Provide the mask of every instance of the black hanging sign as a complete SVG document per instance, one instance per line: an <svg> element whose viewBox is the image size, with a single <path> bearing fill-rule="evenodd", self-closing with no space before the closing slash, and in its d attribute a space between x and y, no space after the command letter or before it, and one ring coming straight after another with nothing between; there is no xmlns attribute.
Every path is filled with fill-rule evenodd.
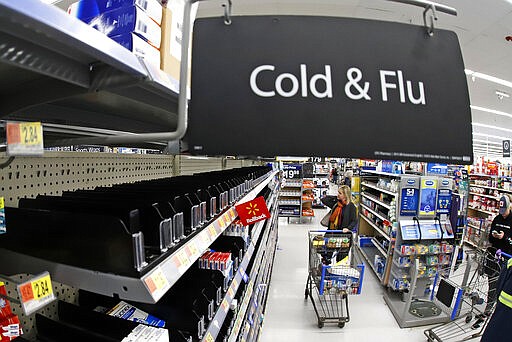
<svg viewBox="0 0 512 342"><path fill-rule="evenodd" d="M503 140L503 157L510 157L510 140Z"/></svg>
<svg viewBox="0 0 512 342"><path fill-rule="evenodd" d="M428 36L424 27L398 23L348 18L301 16L246 16L232 18L232 25L224 25L224 18L208 18L195 20L192 56L192 75L188 141L192 153L214 155L255 155L269 157L280 155L296 156L323 155L377 159L410 160L464 164L472 164L472 133L468 91L461 52L456 34L450 31L436 29L433 36Z"/></svg>

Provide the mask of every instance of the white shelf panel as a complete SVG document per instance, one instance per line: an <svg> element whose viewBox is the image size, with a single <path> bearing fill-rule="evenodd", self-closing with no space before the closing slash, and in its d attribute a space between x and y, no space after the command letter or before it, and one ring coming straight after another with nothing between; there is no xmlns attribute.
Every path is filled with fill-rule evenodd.
<svg viewBox="0 0 512 342"><path fill-rule="evenodd" d="M361 217L377 231L378 233L389 241L391 241L391 239L389 235L388 235L379 227L368 218L365 215L361 214L360 217Z"/></svg>
<svg viewBox="0 0 512 342"><path fill-rule="evenodd" d="M383 202L373 196L367 194L363 192L362 195L364 197L376 203L389 210L390 208L391 210L391 205Z"/></svg>
<svg viewBox="0 0 512 342"><path fill-rule="evenodd" d="M474 229L476 229L480 231L485 231L485 229L477 226L476 225L468 224L470 223L466 224L469 226L467 227L470 227Z"/></svg>
<svg viewBox="0 0 512 342"><path fill-rule="evenodd" d="M383 215L378 213L374 210L367 206L362 203L360 205L364 208L366 209L373 214L382 220L391 221L387 217Z"/></svg>
<svg viewBox="0 0 512 342"><path fill-rule="evenodd" d="M361 185L369 187L384 193L389 194L395 196L397 196L397 193L395 192L390 191L385 189L383 189L379 187L374 183L368 182L362 182Z"/></svg>

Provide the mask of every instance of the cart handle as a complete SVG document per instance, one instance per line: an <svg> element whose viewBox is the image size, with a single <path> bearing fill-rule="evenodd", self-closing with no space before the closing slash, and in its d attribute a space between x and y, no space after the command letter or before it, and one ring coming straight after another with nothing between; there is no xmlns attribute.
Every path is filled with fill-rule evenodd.
<svg viewBox="0 0 512 342"><path fill-rule="evenodd" d="M312 230L308 232L315 233L342 233L344 232L341 230ZM343 233L345 234L352 234L352 232L348 232L350 233Z"/></svg>
<svg viewBox="0 0 512 342"><path fill-rule="evenodd" d="M499 256L504 256L510 259L511 257L512 259L512 255L509 254L502 251L500 250L502 249L498 249L496 252L496 256L501 257Z"/></svg>

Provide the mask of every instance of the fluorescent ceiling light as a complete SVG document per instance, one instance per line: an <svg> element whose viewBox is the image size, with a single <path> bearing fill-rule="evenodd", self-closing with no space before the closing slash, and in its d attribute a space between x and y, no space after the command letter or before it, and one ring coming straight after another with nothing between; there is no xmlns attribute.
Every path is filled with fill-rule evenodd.
<svg viewBox="0 0 512 342"><path fill-rule="evenodd" d="M487 144L492 144L499 145L503 144L501 142L497 142L491 141L480 139L473 139L473 142L477 142L477 143L479 142Z"/></svg>
<svg viewBox="0 0 512 342"><path fill-rule="evenodd" d="M509 137L505 137L493 135L484 133L474 132L473 131L473 136L482 136L491 138L495 139L504 140L508 140L511 138Z"/></svg>
<svg viewBox="0 0 512 342"><path fill-rule="evenodd" d="M498 78L493 76L478 72L467 69L465 69L465 73L470 76L473 77L482 79L499 84L507 87L512 88L512 82Z"/></svg>
<svg viewBox="0 0 512 342"><path fill-rule="evenodd" d="M478 106L470 105L470 108L476 110L486 112L497 115L505 116L511 118L512 118L512 114L500 111Z"/></svg>
<svg viewBox="0 0 512 342"><path fill-rule="evenodd" d="M473 122L472 125L478 127L488 128L498 130L509 132L512 132L512 129L509 129L496 126L479 123L477 123Z"/></svg>

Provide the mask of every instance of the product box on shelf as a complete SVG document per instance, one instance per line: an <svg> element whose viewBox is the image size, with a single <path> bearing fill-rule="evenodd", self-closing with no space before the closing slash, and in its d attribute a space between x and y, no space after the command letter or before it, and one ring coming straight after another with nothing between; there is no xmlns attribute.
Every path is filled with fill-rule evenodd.
<svg viewBox="0 0 512 342"><path fill-rule="evenodd" d="M130 6L128 7L122 7L88 18L80 18L81 20L97 30L110 37L130 33L135 33L150 44L160 49L161 39L161 27L142 10L136 6Z"/></svg>
<svg viewBox="0 0 512 342"><path fill-rule="evenodd" d="M2 234L6 232L5 213L5 207L4 198L2 197L0 197L0 234Z"/></svg>
<svg viewBox="0 0 512 342"><path fill-rule="evenodd" d="M0 341L11 341L15 339L23 334L20 322L18 316L13 314L5 319L0 320Z"/></svg>
<svg viewBox="0 0 512 342"><path fill-rule="evenodd" d="M181 53L182 36L183 28L184 0L169 0L164 7L161 29L162 41L160 49L161 59L160 68L171 76L171 80L173 81L174 91L179 92ZM192 6L191 20L190 23L193 23L197 10L197 4ZM190 86L190 76L187 82L189 88ZM190 66L188 74L190 75Z"/></svg>
<svg viewBox="0 0 512 342"><path fill-rule="evenodd" d="M136 56L141 57L148 61L154 65L158 68L160 67L160 51L156 48L148 43L137 35L133 33L125 33L125 34L114 36L110 38L115 41L135 54Z"/></svg>
<svg viewBox="0 0 512 342"><path fill-rule="evenodd" d="M165 321L159 319L121 300L117 305L107 312L108 315L120 318L127 320L141 323L157 327L165 327Z"/></svg>
<svg viewBox="0 0 512 342"><path fill-rule="evenodd" d="M100 15L106 12L125 7L136 6L144 11L152 20L161 25L162 17L162 7L158 0L81 0L71 4L68 8L68 13L73 16L83 20L89 19Z"/></svg>

